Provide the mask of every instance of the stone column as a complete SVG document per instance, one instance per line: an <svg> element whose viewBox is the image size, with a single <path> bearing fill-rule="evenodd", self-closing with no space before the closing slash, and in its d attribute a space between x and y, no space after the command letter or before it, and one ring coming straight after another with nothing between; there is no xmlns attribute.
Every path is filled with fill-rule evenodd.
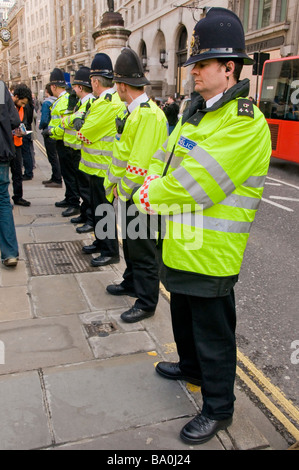
<svg viewBox="0 0 299 470"><path fill-rule="evenodd" d="M124 28L124 22L123 18L120 13L116 12L105 12L102 18L102 21L97 31L93 34L93 38L95 42L96 50L97 53L102 52L107 54L111 59L114 66L116 60L120 54L123 47L125 47L128 39L132 32Z"/></svg>

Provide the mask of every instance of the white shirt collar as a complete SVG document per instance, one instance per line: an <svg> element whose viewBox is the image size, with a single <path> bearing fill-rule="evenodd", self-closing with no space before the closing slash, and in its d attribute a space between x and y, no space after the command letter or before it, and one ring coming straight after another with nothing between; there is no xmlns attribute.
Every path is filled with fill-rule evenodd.
<svg viewBox="0 0 299 470"><path fill-rule="evenodd" d="M109 88L111 89L107 89L103 91L99 97L100 98L104 96L106 96L106 94L113 94L115 93L115 89L113 88Z"/></svg>
<svg viewBox="0 0 299 470"><path fill-rule="evenodd" d="M144 103L148 101L149 99L147 94L145 93L144 93L138 97L128 105L128 110L131 114L133 112L136 107L137 107L142 103Z"/></svg>
<svg viewBox="0 0 299 470"><path fill-rule="evenodd" d="M67 91L63 91L59 96L58 98L59 98L67 93Z"/></svg>
<svg viewBox="0 0 299 470"><path fill-rule="evenodd" d="M95 98L93 94L91 93L87 95L83 98L82 97L81 104L83 105L86 101L90 99L94 99Z"/></svg>
<svg viewBox="0 0 299 470"><path fill-rule="evenodd" d="M207 101L206 102L206 108L209 108L213 106L217 101L221 99L224 94L225 93L221 93L217 95Z"/></svg>

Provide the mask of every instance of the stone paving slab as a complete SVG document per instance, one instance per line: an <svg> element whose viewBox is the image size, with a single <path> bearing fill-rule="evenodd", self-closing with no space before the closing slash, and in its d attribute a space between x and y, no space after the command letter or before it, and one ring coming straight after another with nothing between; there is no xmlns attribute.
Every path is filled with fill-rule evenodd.
<svg viewBox="0 0 299 470"><path fill-rule="evenodd" d="M32 225L33 226L43 226L48 225L49 227L50 228L54 226L57 228L58 225L65 225L69 226L70 222L63 217L58 215L54 216L51 216L37 217L33 220ZM74 227L76 226L71 225Z"/></svg>
<svg viewBox="0 0 299 470"><path fill-rule="evenodd" d="M39 206L35 204L35 201L33 205L33 202L32 205L28 207L20 207L19 209L19 213L21 216L40 215L61 215L62 210L61 208L57 208L53 205L47 205Z"/></svg>
<svg viewBox="0 0 299 470"><path fill-rule="evenodd" d="M115 278L115 274L111 267L105 267L102 271L89 273L75 274L75 276L81 288L85 295L89 300L91 310L118 308L124 307L124 312L130 306L127 296L112 296L105 291L108 284L112 284ZM88 264L91 259L88 255L86 261Z"/></svg>
<svg viewBox="0 0 299 470"><path fill-rule="evenodd" d="M22 450L35 449L51 445L51 437L48 426L47 417L44 408L41 386L39 376L37 372L0 377L0 394L1 398L0 415L0 450Z"/></svg>
<svg viewBox="0 0 299 470"><path fill-rule="evenodd" d="M76 315L40 319L34 319L23 321L17 321L5 323L0 323L0 340L5 344L5 364L0 365L0 375L26 371L64 364L76 363L93 359L93 355L90 349L83 329L82 324Z"/></svg>
<svg viewBox="0 0 299 470"><path fill-rule="evenodd" d="M197 446L189 446L182 442L179 436L180 431L191 418L178 418L170 421L123 431L105 435L95 439L58 446L55 450L78 450L89 451L93 450L138 451L143 451L154 452L158 450L164 450L191 451L205 450L218 451L225 450L217 437L199 447ZM141 463L139 468L143 468Z"/></svg>
<svg viewBox="0 0 299 470"><path fill-rule="evenodd" d="M25 261L20 260L18 264L18 268L13 270L5 267L1 265L0 268L0 287L26 286L28 282L28 274L25 262Z"/></svg>
<svg viewBox="0 0 299 470"><path fill-rule="evenodd" d="M157 375L154 369L155 358L145 354L138 354L66 367L61 367L44 370L44 380L49 404L53 430L56 444L94 437L132 428L136 428L135 432L137 437L139 427L194 415L194 407L189 400L183 390L177 382L164 380Z"/></svg>
<svg viewBox="0 0 299 470"><path fill-rule="evenodd" d="M18 231L19 227L26 226L24 227L29 226L33 223L35 219L35 215L16 215L14 212L14 218L16 230ZM15 210L14 211L15 213Z"/></svg>
<svg viewBox="0 0 299 470"><path fill-rule="evenodd" d="M29 301L28 290L26 286L13 286L11 287L1 287L0 308L0 322L13 321L22 319L31 318L31 309Z"/></svg>
<svg viewBox="0 0 299 470"><path fill-rule="evenodd" d="M73 274L66 274L68 275L32 277L30 281L30 289L34 308L35 316L40 317L46 317L88 312L90 309L87 301L81 290L76 278Z"/></svg>
<svg viewBox="0 0 299 470"><path fill-rule="evenodd" d="M267 440L258 429L252 422L244 412L240 406L240 401L237 401L232 425L228 430L230 436L233 442L237 443L238 450L262 449L269 447L269 443ZM244 399L241 396L237 398Z"/></svg>
<svg viewBox="0 0 299 470"><path fill-rule="evenodd" d="M106 337L93 337L89 339L89 342L96 358L102 358L100 359L110 358L114 356L118 356L136 353L151 351L155 350L155 344L145 331L133 331L135 332L114 333Z"/></svg>
<svg viewBox="0 0 299 470"><path fill-rule="evenodd" d="M32 229L34 236L36 242L53 242L60 241L58 242L66 241L81 240L82 236L77 233L72 223L68 225L60 225L58 231L56 226L51 227L51 229L47 226L34 226ZM41 210L41 211L42 215L48 213ZM66 224L67 224L68 220L66 218ZM44 209L44 206L41 207Z"/></svg>

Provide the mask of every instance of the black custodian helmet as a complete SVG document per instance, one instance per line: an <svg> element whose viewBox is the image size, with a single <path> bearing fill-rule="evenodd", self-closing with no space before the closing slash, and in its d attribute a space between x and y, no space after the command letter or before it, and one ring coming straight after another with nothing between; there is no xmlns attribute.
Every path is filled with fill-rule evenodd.
<svg viewBox="0 0 299 470"><path fill-rule="evenodd" d="M255 61L246 55L245 46L245 36L243 27L241 22L237 15L233 12L224 8L211 8L207 13L206 17L201 20L196 24L191 41L191 46L190 57L184 65L187 66L203 60L215 58L239 59L243 59L244 65L252 65Z"/></svg>
<svg viewBox="0 0 299 470"><path fill-rule="evenodd" d="M128 48L124 48L121 53L116 62L114 72L114 82L119 83L124 83L136 87L142 87L150 84L144 74L142 64L138 56L132 49Z"/></svg>
<svg viewBox="0 0 299 470"><path fill-rule="evenodd" d="M102 76L106 78L111 79L113 78L113 67L112 62L110 58L107 54L103 53L97 53L94 58L91 66L90 77L97 76Z"/></svg>
<svg viewBox="0 0 299 470"><path fill-rule="evenodd" d="M51 85L55 85L64 88L66 87L66 83L64 74L62 70L57 68L54 68L50 75L50 80L49 84Z"/></svg>
<svg viewBox="0 0 299 470"><path fill-rule="evenodd" d="M74 85L84 86L89 88L92 89L92 87L90 77L90 68L82 66L77 72L76 72L73 84Z"/></svg>

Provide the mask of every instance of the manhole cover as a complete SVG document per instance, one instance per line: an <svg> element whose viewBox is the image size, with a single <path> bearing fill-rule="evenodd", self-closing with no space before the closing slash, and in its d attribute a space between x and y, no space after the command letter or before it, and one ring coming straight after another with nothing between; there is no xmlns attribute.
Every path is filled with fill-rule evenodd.
<svg viewBox="0 0 299 470"><path fill-rule="evenodd" d="M41 276L89 272L93 272L102 269L90 267L90 257L82 253L82 241L73 241L71 242L60 242L29 244L24 245L25 252L29 263L32 276Z"/></svg>
<svg viewBox="0 0 299 470"><path fill-rule="evenodd" d="M117 329L116 325L114 323L110 322L106 323L102 323L101 321L97 322L93 322L89 324L84 325L85 328L88 335L88 337L93 337L97 336L104 337L108 336L112 333L114 333Z"/></svg>

